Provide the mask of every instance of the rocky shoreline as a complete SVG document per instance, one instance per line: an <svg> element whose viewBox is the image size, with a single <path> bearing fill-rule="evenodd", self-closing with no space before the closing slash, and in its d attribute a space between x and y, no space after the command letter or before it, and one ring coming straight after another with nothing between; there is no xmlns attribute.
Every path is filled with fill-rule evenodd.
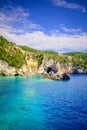
<svg viewBox="0 0 87 130"><path fill-rule="evenodd" d="M55 73L51 71L52 72L46 73L44 73L43 76L45 78L56 80L69 80L70 79L70 75L66 73L61 73L61 74L57 72L58 73Z"/></svg>
<svg viewBox="0 0 87 130"><path fill-rule="evenodd" d="M14 44L16 43L10 42L2 36L0 36L0 75L7 76L27 76L36 74L40 74L43 75L44 78L47 78L55 80L59 80L61 79L66 80L70 79L70 74L87 74L87 54L85 53L78 52L74 53L64 53L66 54L50 51L42 51L38 50L25 46L21 46Z"/></svg>
<svg viewBox="0 0 87 130"><path fill-rule="evenodd" d="M47 59L45 56L42 63L38 68L37 64L35 64L36 62L35 60L34 62L32 58L32 65L36 65L33 67L30 66L31 62L28 61L27 64L25 64L20 68L19 69L15 67L9 66L7 62L5 61L0 60L0 75L7 76L26 76L36 74L42 74L44 78L50 78L48 79L58 80L63 79L61 80L66 80L70 79L70 74L74 73L75 74L87 74L87 69L83 69L85 68L79 66L75 66L71 63L68 64L68 65L61 63L58 62L52 59Z"/></svg>

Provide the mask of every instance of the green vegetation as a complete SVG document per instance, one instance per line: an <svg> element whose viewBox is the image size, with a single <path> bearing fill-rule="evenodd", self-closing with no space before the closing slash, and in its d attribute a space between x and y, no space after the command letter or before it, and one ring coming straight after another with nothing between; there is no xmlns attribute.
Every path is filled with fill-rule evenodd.
<svg viewBox="0 0 87 130"><path fill-rule="evenodd" d="M45 56L41 53L36 53L38 54L34 54L33 57L35 59L38 61L38 67L41 65L44 57Z"/></svg>
<svg viewBox="0 0 87 130"><path fill-rule="evenodd" d="M49 50L43 51L38 50L25 46L20 46L23 50L28 51L33 53L33 58L37 60L38 60L38 66L41 64L44 57L44 56L48 58L49 59L53 59L59 62L64 63L68 63L68 59L66 56L66 58L59 56L58 57L58 52L50 51Z"/></svg>
<svg viewBox="0 0 87 130"><path fill-rule="evenodd" d="M26 51L33 52L38 52L38 50L25 46L19 46L20 48Z"/></svg>
<svg viewBox="0 0 87 130"><path fill-rule="evenodd" d="M68 61L68 58L64 58L63 56L59 56L57 52L53 52L45 51L44 54L48 59L53 59L61 63L68 63L69 59Z"/></svg>
<svg viewBox="0 0 87 130"><path fill-rule="evenodd" d="M18 46L14 43L8 41L2 36L0 36L0 59L8 62L9 65L14 66L18 68L19 68L26 62L25 59L25 54L23 54L21 50L23 50L31 53L29 54L32 55L32 58L38 61L38 67L40 66L43 60L44 56L48 58L49 59L53 59L61 63L74 63L74 65L79 65L85 68L87 68L87 53L80 52L76 52L64 53L61 55L60 56L58 52L57 52L46 50L48 51L42 51L38 50L25 46Z"/></svg>
<svg viewBox="0 0 87 130"><path fill-rule="evenodd" d="M71 62L75 64L75 65L79 65L85 68L87 68L87 53L81 52L69 52L71 53L66 53L63 55L67 56L71 56L73 58L69 61Z"/></svg>
<svg viewBox="0 0 87 130"><path fill-rule="evenodd" d="M20 48L26 51L32 52L32 55L33 59L37 60L38 62L38 68L40 66L44 57L44 55L43 51L38 50L25 46L19 46Z"/></svg>
<svg viewBox="0 0 87 130"><path fill-rule="evenodd" d="M21 51L17 48L16 49L16 44L11 42L8 42L4 37L0 36L0 59L5 61L8 62L9 65L14 66L18 68L20 68L24 63L24 56Z"/></svg>

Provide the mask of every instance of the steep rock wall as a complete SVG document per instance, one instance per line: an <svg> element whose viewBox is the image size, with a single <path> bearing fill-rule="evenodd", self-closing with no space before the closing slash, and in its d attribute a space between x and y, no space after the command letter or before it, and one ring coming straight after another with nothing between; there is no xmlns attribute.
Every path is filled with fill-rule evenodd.
<svg viewBox="0 0 87 130"><path fill-rule="evenodd" d="M84 69L86 68L80 66L76 66L71 63L66 64L64 63L60 63L52 59L47 59L46 57L44 58L42 63L39 67L38 69L38 61L36 61L36 60L32 58L32 56L30 57L27 55L25 64L19 68L13 67L11 66L5 61L0 60L0 75L4 75L9 76L19 75L24 76L22 75L27 75L38 74L36 73L40 74L44 74L46 72L48 73L52 71L52 72L56 73L58 72L59 74L63 73L67 73L69 74L74 73L83 74L87 74L87 69Z"/></svg>
<svg viewBox="0 0 87 130"><path fill-rule="evenodd" d="M21 75L19 76L27 75L36 74L37 72L37 68L38 64L37 61L36 61L31 58L30 59L25 61L27 62L20 68L13 67L11 66L5 61L0 60L0 75L7 76L12 76Z"/></svg>
<svg viewBox="0 0 87 130"><path fill-rule="evenodd" d="M60 63L52 59L47 59L46 56L43 60L43 61L40 67L39 68L38 73L44 74L43 73L46 71L47 72L49 68L51 72L52 71L56 73L57 72L62 73L60 72L65 73L73 74L71 73L85 74L87 73L87 69L85 69L85 68L78 65L79 66L77 66L72 63Z"/></svg>

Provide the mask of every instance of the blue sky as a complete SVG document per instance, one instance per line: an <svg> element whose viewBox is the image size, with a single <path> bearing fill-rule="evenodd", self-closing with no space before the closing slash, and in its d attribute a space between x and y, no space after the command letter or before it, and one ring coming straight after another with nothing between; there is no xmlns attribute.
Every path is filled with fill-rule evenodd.
<svg viewBox="0 0 87 130"><path fill-rule="evenodd" d="M46 50L51 49L49 50L54 50L63 52L68 51L87 51L87 4L87 0L0 0L0 35L4 36L9 40L21 45L26 45L37 49Z"/></svg>

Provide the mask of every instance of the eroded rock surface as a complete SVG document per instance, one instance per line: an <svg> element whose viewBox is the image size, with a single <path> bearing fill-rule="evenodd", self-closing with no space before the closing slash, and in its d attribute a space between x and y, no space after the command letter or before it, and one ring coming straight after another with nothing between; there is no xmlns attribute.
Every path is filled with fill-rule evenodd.
<svg viewBox="0 0 87 130"><path fill-rule="evenodd" d="M69 73L70 74L75 73L80 74L84 74L86 73L87 75L87 69L83 69L85 68L80 66L75 66L71 63L66 64L60 63L52 59L47 59L45 56L42 63L38 68L38 62L36 61L31 57L30 58L28 54L27 53L26 59L26 63L22 66L20 67L22 68L11 67L13 66L7 65L9 64L5 61L0 60L0 75L9 76L15 76L19 75L22 76L27 75L38 74L42 74L44 78L50 78L48 79L58 80L62 79L65 80L70 79Z"/></svg>

